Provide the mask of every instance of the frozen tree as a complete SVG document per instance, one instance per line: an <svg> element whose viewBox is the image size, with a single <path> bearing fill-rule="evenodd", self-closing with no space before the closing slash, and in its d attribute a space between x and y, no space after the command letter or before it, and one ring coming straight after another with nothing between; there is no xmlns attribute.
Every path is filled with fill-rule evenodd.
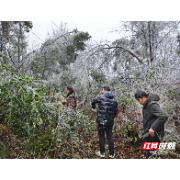
<svg viewBox="0 0 180 180"><path fill-rule="evenodd" d="M33 26L31 21L1 21L1 27L0 29L1 39L0 43L1 47L1 53L3 57L3 64L10 65L14 68L15 71L19 71L19 69L23 67L24 56L26 55L26 50L27 44L26 37L26 33L29 32L32 27Z"/></svg>
<svg viewBox="0 0 180 180"><path fill-rule="evenodd" d="M86 32L81 32L77 30L68 31L67 26L62 23L58 29L53 29L53 32L47 37L46 41L42 44L40 48L33 53L31 55L33 59L29 67L25 65L28 72L30 70L31 74L42 79L47 80L50 84L51 85L64 89L64 87L68 85L66 84L70 84L74 83L75 78L74 77L74 72L70 70L70 65L75 62L77 58L79 53L84 50L86 46L85 41L89 40L91 38L89 34Z"/></svg>

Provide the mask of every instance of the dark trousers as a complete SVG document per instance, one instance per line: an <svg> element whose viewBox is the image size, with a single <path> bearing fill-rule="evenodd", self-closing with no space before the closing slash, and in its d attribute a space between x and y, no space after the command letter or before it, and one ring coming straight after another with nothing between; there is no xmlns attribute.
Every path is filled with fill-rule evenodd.
<svg viewBox="0 0 180 180"><path fill-rule="evenodd" d="M113 125L104 125L98 124L98 131L99 139L100 151L101 153L105 153L105 133L106 131L107 140L108 138L109 150L109 155L114 155L114 142L112 134L112 131Z"/></svg>
<svg viewBox="0 0 180 180"><path fill-rule="evenodd" d="M150 136L147 138L146 137L146 142L160 142L160 139L156 133L154 137ZM146 159L147 159L153 154L150 152L154 152L154 150L146 150Z"/></svg>

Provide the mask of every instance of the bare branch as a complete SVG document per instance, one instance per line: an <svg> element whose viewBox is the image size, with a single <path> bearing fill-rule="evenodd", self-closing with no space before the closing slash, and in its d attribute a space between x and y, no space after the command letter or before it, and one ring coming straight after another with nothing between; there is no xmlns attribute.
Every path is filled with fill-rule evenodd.
<svg viewBox="0 0 180 180"><path fill-rule="evenodd" d="M105 46L109 46L106 48L102 48L105 49L122 49L127 52L134 57L142 64L143 64L142 60L136 55L134 54L136 53L134 53L125 47L121 46L114 46L112 47L107 44L103 45Z"/></svg>
<svg viewBox="0 0 180 180"><path fill-rule="evenodd" d="M14 66L15 68L16 66L14 62L8 49L6 49L11 60Z"/></svg>

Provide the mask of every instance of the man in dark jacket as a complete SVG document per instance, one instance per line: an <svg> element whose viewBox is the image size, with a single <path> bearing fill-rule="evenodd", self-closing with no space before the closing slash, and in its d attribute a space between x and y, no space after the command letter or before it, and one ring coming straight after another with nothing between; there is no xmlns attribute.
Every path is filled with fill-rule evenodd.
<svg viewBox="0 0 180 180"><path fill-rule="evenodd" d="M96 154L101 157L105 157L105 130L107 136L109 147L109 156L110 158L114 158L115 155L114 150L114 143L112 134L112 130L114 123L114 117L118 110L118 106L117 101L114 96L109 87L108 86L104 86L101 94L92 100L92 108L95 109L95 105L97 102L98 106L98 114L97 118L98 128L99 142L100 148L100 152L97 152Z"/></svg>
<svg viewBox="0 0 180 180"><path fill-rule="evenodd" d="M146 142L160 142L164 135L164 125L168 117L165 111L161 108L157 102L158 101L160 100L159 96L156 94L147 94L143 91L138 91L135 95L135 97L139 104L141 104L143 107L143 123L144 129L143 138L144 138ZM148 159L151 155L151 151L147 150L146 151L146 158Z"/></svg>

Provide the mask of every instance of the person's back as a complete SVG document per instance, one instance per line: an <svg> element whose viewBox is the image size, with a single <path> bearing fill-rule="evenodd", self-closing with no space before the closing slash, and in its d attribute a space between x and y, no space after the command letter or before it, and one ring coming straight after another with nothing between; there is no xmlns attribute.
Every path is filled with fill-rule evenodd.
<svg viewBox="0 0 180 180"><path fill-rule="evenodd" d="M114 117L118 110L117 107L117 101L114 96L112 92L110 91L106 91L104 92L100 95L93 99L92 104L92 108L95 109L95 104L98 103L98 112L97 123L102 124L113 125L114 123Z"/></svg>
<svg viewBox="0 0 180 180"><path fill-rule="evenodd" d="M118 110L118 106L117 101L114 96L109 87L108 86L104 86L102 92L103 93L92 100L92 108L95 109L96 102L98 105L98 117L97 115L98 131L99 139L100 151L95 153L101 157L105 157L105 131L106 133L109 145L109 156L110 158L114 158L115 155L114 150L114 142L112 134L112 130L114 123L114 117Z"/></svg>

